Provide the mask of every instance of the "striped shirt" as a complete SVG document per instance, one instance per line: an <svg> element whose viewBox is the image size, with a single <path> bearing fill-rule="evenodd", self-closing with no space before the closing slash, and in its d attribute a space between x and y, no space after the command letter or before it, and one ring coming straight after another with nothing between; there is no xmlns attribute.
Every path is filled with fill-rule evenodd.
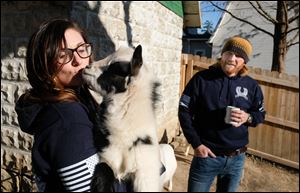
<svg viewBox="0 0 300 193"><path fill-rule="evenodd" d="M92 176L94 171L95 165L99 163L99 158L97 154L94 154L94 155L86 159L79 162L63 168L59 169L58 168L58 173L61 179L63 184L67 191L75 192L79 192L90 191L90 187Z"/></svg>

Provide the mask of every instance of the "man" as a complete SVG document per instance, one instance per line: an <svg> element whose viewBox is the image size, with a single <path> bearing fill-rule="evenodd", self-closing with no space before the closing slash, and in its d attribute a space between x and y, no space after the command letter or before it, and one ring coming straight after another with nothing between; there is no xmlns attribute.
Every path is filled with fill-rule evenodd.
<svg viewBox="0 0 300 193"><path fill-rule="evenodd" d="M228 38L223 47L220 60L208 69L195 74L185 88L180 100L178 116L184 134L187 140L194 149L194 156L191 164L188 183L188 192L208 192L216 175L217 177L217 192L229 192L236 191L239 185L240 180L244 165L246 146L248 143L248 126L254 127L263 122L265 117L265 111L263 105L263 94L260 87L257 82L247 75L248 69L246 65L252 52L252 46L249 41L241 37L237 37ZM231 123L225 123L226 106L233 106L241 109L230 113Z"/></svg>

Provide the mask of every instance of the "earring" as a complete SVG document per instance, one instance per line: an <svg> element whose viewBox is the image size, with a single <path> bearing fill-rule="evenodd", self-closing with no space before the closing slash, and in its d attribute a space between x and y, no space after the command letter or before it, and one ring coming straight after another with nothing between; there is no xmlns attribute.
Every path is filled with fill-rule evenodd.
<svg viewBox="0 0 300 193"><path fill-rule="evenodd" d="M59 88L59 84L57 83L57 79L58 78L54 77L52 83L53 87L53 91L57 92L61 91L61 88Z"/></svg>

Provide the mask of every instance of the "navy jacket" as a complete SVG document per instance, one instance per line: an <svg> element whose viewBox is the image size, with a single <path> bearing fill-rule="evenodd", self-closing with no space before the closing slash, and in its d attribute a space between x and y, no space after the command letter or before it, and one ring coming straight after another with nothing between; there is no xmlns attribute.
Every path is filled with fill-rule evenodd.
<svg viewBox="0 0 300 193"><path fill-rule="evenodd" d="M224 150L233 150L239 148L248 144L248 126L254 127L265 120L265 111L263 105L263 95L261 89L255 80L248 76L243 76L227 77L220 67L211 66L209 69L198 72L194 75L185 88L180 99L179 110L178 114L181 127L188 142L195 148L202 144L203 144L213 150L223 151ZM226 107L228 105L237 107L252 115L253 121L251 125L246 123L237 128L225 123L224 119L226 111Z"/></svg>
<svg viewBox="0 0 300 193"><path fill-rule="evenodd" d="M15 108L18 115L18 119L21 130L27 133L34 135L34 143L32 149L32 159L33 169L36 179L36 183L40 191L74 191L79 192L90 191L90 185L95 166L99 163L99 159L95 145L93 134L93 124L89 116L89 112L86 106L78 102L67 102L43 104L31 103L23 99L24 94L18 101ZM121 183L119 184L114 184L115 191L126 191L125 185Z"/></svg>
<svg viewBox="0 0 300 193"><path fill-rule="evenodd" d="M93 125L88 116L87 110L85 106L77 102L54 103L45 105L41 105L33 103L28 103L22 100L22 96L16 106L16 111L18 115L19 124L22 130L30 134L34 134L34 143L32 149L32 159L33 169L35 174L38 187L40 191L88 191L94 168L93 167L97 164L99 160L96 149L93 143Z"/></svg>

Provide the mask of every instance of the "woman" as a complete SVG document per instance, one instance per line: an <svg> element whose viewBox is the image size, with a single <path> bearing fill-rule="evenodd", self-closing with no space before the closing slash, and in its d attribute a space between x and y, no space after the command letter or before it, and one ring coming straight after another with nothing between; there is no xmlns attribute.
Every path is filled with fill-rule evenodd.
<svg viewBox="0 0 300 193"><path fill-rule="evenodd" d="M91 61L92 47L82 29L75 23L67 20L59 19L53 19L42 24L30 39L27 49L26 67L28 72L27 76L32 88L21 96L16 105L16 110L20 127L25 132L34 135L34 143L32 149L32 157L33 171L36 177L36 181L39 191L74 191L79 192L91 190L91 181L95 166L99 161L97 154L97 149L93 137L93 125L89 110L93 110L94 106L92 99L83 83L81 75L82 71ZM124 186L116 184L115 188L124 191Z"/></svg>

